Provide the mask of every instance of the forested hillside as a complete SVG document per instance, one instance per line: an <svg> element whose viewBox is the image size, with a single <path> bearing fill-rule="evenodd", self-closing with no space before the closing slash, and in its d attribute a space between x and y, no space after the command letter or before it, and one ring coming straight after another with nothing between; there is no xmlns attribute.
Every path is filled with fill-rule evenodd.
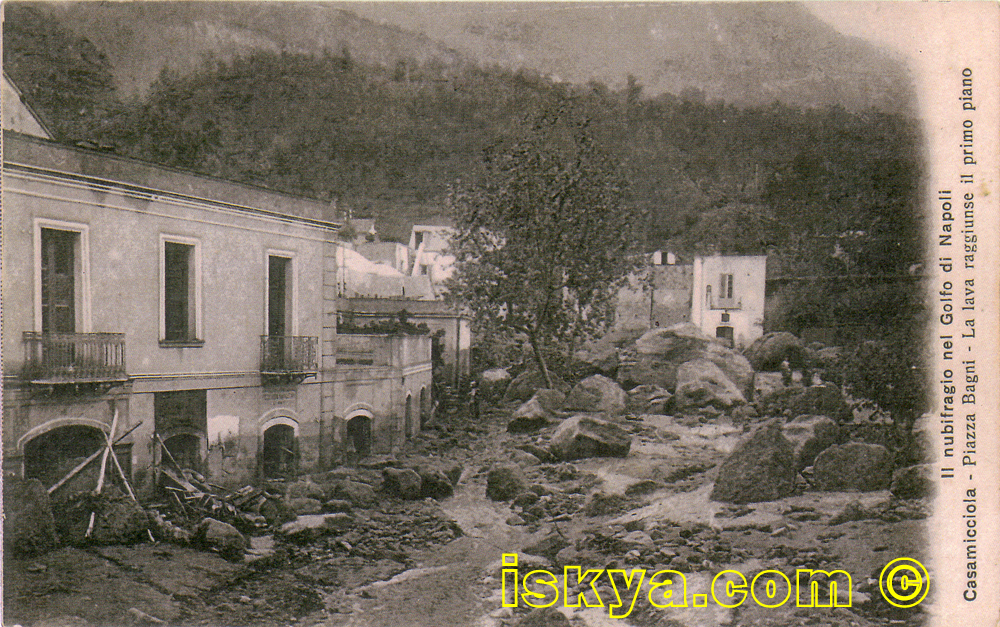
<svg viewBox="0 0 1000 627"><path fill-rule="evenodd" d="M206 61L199 70L184 74L163 72L143 99L125 100L113 89L110 61L86 39L74 35L30 5L8 5L4 36L5 68L63 141L85 141L133 157L328 200L358 216L377 216L382 232L402 238L412 222L440 215L448 186L458 180L478 177L483 148L519 132L522 124L541 111L560 110L568 123L586 122L600 145L624 163L630 185L629 202L649 213L646 249L669 247L680 252L770 252L770 275L864 277L905 275L910 266L921 261L918 198L921 170L918 129L913 119L877 111L850 112L838 106L803 109L777 103L763 107L737 107L694 91L645 97L642 84L632 77L617 91L596 82L580 85L556 82L531 71L403 59L388 67L359 61L348 48L316 55L261 50L227 60ZM797 314L802 324L824 323L823 318L891 317L915 295L895 282L884 288L829 288L825 284L805 290L816 302ZM826 289L848 291L832 300Z"/></svg>

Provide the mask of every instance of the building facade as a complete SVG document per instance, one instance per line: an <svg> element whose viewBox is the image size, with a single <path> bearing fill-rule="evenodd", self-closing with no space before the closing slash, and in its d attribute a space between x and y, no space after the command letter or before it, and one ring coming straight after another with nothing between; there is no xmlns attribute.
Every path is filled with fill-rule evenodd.
<svg viewBox="0 0 1000 627"><path fill-rule="evenodd" d="M92 450L127 433L115 447L140 491L153 487L159 467L168 462L198 470L220 485L239 486L257 477L326 468L343 458L344 447L376 451L400 444L400 438L349 438L348 420L362 415L368 422L360 433L400 432L408 438L404 390L419 398L420 389L431 385L430 340L376 336L368 342L384 355L380 362L338 364L337 307L337 235L341 225L323 220L323 203L5 132L3 203L3 258L4 472L37 477L51 485ZM350 392L343 383L351 376L360 383Z"/></svg>

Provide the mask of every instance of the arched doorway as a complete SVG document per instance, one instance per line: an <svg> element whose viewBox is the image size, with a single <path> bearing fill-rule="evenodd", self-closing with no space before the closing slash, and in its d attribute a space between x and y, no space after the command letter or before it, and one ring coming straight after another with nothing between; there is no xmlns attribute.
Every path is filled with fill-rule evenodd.
<svg viewBox="0 0 1000 627"><path fill-rule="evenodd" d="M23 445L24 477L39 479L44 486L48 487L56 483L78 464L105 445L105 438L103 432L97 428L83 425L68 425L49 430L33 438Z"/></svg>
<svg viewBox="0 0 1000 627"><path fill-rule="evenodd" d="M430 418L430 400L427 388L421 388L419 400L420 414L420 426L422 430L425 426Z"/></svg>
<svg viewBox="0 0 1000 627"><path fill-rule="evenodd" d="M359 457L365 457L369 455L371 451L371 418L365 415L361 414L354 416L347 421L347 437L353 445L355 451Z"/></svg>
<svg viewBox="0 0 1000 627"><path fill-rule="evenodd" d="M179 433L164 439L163 443L167 451L181 469L189 469L204 473L202 451L203 437L190 433Z"/></svg>
<svg viewBox="0 0 1000 627"><path fill-rule="evenodd" d="M406 439L410 438L413 432L413 419L412 400L412 396L408 393L406 397L405 408L404 435Z"/></svg>
<svg viewBox="0 0 1000 627"><path fill-rule="evenodd" d="M260 458L261 468L265 477L270 478L287 477L292 475L296 472L298 454L294 428L286 424L275 424L265 430L263 434Z"/></svg>

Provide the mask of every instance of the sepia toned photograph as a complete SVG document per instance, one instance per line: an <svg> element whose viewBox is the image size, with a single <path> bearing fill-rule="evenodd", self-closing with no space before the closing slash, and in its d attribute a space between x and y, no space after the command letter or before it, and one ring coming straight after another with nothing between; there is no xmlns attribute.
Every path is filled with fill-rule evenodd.
<svg viewBox="0 0 1000 627"><path fill-rule="evenodd" d="M1000 478L997 411L1000 5L989 2L301 2L137 1L6 1L2 6L2 625L25 627L177 626L260 627L954 626L994 617L1000 598Z"/></svg>

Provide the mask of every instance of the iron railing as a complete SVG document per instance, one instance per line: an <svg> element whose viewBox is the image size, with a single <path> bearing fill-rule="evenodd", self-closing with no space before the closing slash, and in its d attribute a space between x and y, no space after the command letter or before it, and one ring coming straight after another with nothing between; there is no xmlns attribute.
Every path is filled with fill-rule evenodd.
<svg viewBox="0 0 1000 627"><path fill-rule="evenodd" d="M49 384L124 381L128 379L125 362L125 335L121 333L53 333L25 332L23 336L25 347L24 377L30 381Z"/></svg>
<svg viewBox="0 0 1000 627"><path fill-rule="evenodd" d="M307 336L261 336L261 373L272 375L315 375L318 371L318 338Z"/></svg>

